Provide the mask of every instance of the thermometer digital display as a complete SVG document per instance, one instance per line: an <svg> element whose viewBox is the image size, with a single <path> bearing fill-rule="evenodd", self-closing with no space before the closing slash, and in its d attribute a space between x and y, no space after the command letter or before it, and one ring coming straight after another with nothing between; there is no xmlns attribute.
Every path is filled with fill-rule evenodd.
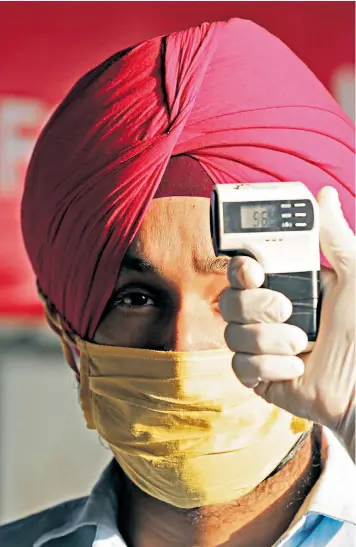
<svg viewBox="0 0 356 547"><path fill-rule="evenodd" d="M241 206L240 210L241 216L241 229L249 229L253 228L258 229L268 229L270 230L276 228L278 225L278 219L276 215L276 205L257 205L253 204L251 205L247 205Z"/></svg>

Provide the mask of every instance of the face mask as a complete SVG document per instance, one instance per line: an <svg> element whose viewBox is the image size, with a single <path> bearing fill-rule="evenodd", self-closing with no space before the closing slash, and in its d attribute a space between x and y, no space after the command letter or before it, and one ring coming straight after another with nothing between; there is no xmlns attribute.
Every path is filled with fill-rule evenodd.
<svg viewBox="0 0 356 547"><path fill-rule="evenodd" d="M187 352L165 352L95 345L77 339L81 355L80 380L80 396L88 427L95 428L110 446L120 466L134 484L151 496L177 507L190 508L231 502L250 492L273 471L311 424L267 403L238 381L232 369L231 362L233 354L227 350Z"/></svg>

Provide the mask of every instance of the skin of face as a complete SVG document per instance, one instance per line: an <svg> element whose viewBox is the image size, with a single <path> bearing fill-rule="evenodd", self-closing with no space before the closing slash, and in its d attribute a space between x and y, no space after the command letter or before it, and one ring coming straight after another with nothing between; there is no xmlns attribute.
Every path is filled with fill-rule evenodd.
<svg viewBox="0 0 356 547"><path fill-rule="evenodd" d="M209 200L202 198L175 198L160 198L153 201L136 238L124 259L114 294L108 305L106 314L96 333L94 341L101 344L160 350L186 351L216 349L226 347L224 336L225 323L219 312L219 297L228 284L226 273L228 258L215 257L211 239L209 225Z"/></svg>
<svg viewBox="0 0 356 547"><path fill-rule="evenodd" d="M178 197L153 199L136 237L122 263L115 290L108 304L93 341L103 345L172 351L188 351L226 348L224 333L226 325L219 311L219 297L228 286L227 273L228 258L215 256L211 239L209 217L210 200L206 198ZM153 498L142 492L127 479L125 517L121 523L122 532L129 546L140 547L233 547L245 546L270 547L286 529L315 481L311 464L311 443L310 438L293 459L279 472L259 485L254 491L234 503L186 510L176 508Z"/></svg>

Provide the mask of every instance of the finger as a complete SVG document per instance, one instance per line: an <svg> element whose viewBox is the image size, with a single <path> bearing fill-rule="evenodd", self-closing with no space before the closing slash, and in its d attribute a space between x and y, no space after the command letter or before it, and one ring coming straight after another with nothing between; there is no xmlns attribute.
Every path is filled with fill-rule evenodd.
<svg viewBox="0 0 356 547"><path fill-rule="evenodd" d="M268 354L273 355L297 355L301 353L306 349L308 342L308 338L305 332L296 326L283 323L266 323L247 325L241 325L234 323L229 323L225 330L225 338L227 345L231 351L241 353L260 355Z"/></svg>
<svg viewBox="0 0 356 547"><path fill-rule="evenodd" d="M317 200L319 205L320 227L320 244L322 252L338 274L343 274L348 271L349 267L355 267L356 244L356 238L343 215L337 191L332 187L325 187L318 193Z"/></svg>
<svg viewBox="0 0 356 547"><path fill-rule="evenodd" d="M241 324L247 324L260 323L264 322L269 323L284 322L291 316L293 307L291 302L286 296L279 292L267 289L257 289L239 290L228 288L221 294L219 301L220 312L223 318L227 322L233 322Z"/></svg>
<svg viewBox="0 0 356 547"><path fill-rule="evenodd" d="M302 360L295 356L265 355L251 355L238 353L233 356L232 365L233 369L240 382L247 387L251 387L255 386L257 382L267 382L291 380L301 376L304 372L304 364Z"/></svg>
<svg viewBox="0 0 356 547"><path fill-rule="evenodd" d="M251 289L260 287L264 281L264 272L262 266L257 261L250 257L246 256L239 256L231 259L228 266L227 276L231 287L237 289Z"/></svg>

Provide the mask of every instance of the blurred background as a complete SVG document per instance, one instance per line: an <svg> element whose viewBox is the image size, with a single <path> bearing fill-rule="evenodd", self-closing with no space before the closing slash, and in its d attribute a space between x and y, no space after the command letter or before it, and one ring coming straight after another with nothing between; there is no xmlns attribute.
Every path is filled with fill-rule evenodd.
<svg viewBox="0 0 356 547"><path fill-rule="evenodd" d="M339 102L351 118L355 119L355 2L197 2L0 2L0 523L21 517L67 499L86 495L111 457L109 451L102 446L96 434L87 430L81 415L74 378L61 355L60 345L44 324L42 308L36 294L34 279L24 251L20 231L19 210L25 170L37 136L53 108L81 75L116 51L143 40L204 22L235 17L251 19L282 39L313 71Z"/></svg>

